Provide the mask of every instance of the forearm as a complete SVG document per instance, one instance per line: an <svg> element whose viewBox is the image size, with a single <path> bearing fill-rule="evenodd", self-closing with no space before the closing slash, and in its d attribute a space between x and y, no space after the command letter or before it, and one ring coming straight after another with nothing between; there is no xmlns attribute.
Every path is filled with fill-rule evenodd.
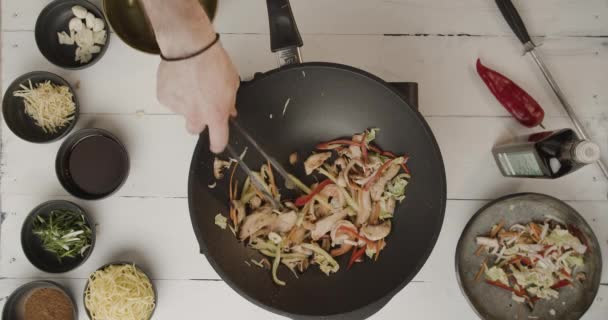
<svg viewBox="0 0 608 320"><path fill-rule="evenodd" d="M210 20L200 4L197 0L141 0L154 30L159 47L164 55L170 57L176 57L191 53L199 50L214 39L214 31Z"/></svg>

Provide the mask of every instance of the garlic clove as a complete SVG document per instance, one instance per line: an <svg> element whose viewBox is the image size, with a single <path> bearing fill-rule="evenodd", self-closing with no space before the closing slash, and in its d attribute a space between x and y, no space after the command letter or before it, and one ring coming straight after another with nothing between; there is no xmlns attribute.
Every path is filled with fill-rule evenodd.
<svg viewBox="0 0 608 320"><path fill-rule="evenodd" d="M86 15L87 17L88 12L84 7L77 5L72 7L72 12L74 15L75 16L80 19L85 19Z"/></svg>

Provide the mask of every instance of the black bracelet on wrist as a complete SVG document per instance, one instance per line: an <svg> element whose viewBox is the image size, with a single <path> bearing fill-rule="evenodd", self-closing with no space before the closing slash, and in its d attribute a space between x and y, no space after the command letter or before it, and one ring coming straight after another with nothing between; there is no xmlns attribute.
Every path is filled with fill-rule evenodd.
<svg viewBox="0 0 608 320"><path fill-rule="evenodd" d="M195 57L205 52L206 51L218 42L220 38L220 34L216 32L216 36L214 40L209 44L200 50L186 56L173 58L174 57L167 57L161 52L160 57L161 55L162 60L169 62L181 61L190 59L191 58Z"/></svg>

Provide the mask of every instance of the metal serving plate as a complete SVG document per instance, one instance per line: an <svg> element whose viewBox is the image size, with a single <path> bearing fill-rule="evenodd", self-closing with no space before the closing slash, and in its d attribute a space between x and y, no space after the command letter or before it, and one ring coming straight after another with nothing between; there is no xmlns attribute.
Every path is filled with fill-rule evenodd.
<svg viewBox="0 0 608 320"><path fill-rule="evenodd" d="M482 319L559 319L568 320L581 318L593 302L599 288L602 265L600 246L590 227L580 215L571 207L562 201L543 194L524 193L506 196L490 203L479 210L469 221L462 234L457 246L455 260L457 278L461 289L471 306ZM526 305L512 300L510 292L490 285L481 280L476 282L474 279L486 255L475 256L477 246L475 240L477 236L487 235L491 227L503 218L507 227L517 223L523 224L532 221L543 221L546 215L550 215L575 226L587 237L589 248L585 256L585 267L578 271L586 273L587 278L585 282L574 281L574 285L559 289L559 299L538 301L533 311Z"/></svg>

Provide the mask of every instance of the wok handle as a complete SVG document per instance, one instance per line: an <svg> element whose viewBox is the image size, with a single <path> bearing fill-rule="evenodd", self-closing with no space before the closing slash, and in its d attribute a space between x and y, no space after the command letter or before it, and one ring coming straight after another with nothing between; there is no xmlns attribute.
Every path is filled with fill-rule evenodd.
<svg viewBox="0 0 608 320"><path fill-rule="evenodd" d="M521 42L526 48L531 47L533 49L534 45L530 37L526 27L520 15L511 0L495 0L503 16L510 27L515 34Z"/></svg>
<svg viewBox="0 0 608 320"><path fill-rule="evenodd" d="M271 47L271 51L277 53L279 60L279 65L282 66L301 62L301 58L299 49L303 44L290 4L289 0L267 0L267 5L269 21Z"/></svg>
<svg viewBox="0 0 608 320"><path fill-rule="evenodd" d="M418 83L412 82L389 82L388 84L400 93L409 106L416 110L420 109L419 108L418 101Z"/></svg>

